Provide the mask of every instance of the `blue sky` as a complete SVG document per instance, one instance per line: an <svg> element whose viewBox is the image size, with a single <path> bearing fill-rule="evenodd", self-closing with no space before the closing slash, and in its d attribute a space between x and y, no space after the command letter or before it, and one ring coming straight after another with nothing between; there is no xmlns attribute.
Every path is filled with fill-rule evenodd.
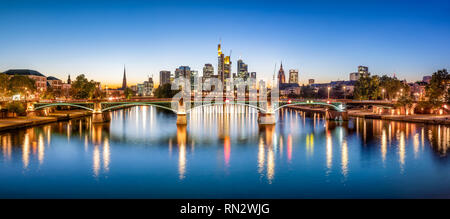
<svg viewBox="0 0 450 219"><path fill-rule="evenodd" d="M351 1L169 1L16 1L0 1L0 71L15 68L30 68L65 80L70 73L74 77L81 73L104 84L121 84L123 65L127 65L127 74L130 84L144 81L147 75L154 75L157 82L160 69L174 71L179 65L188 65L201 73L204 63L212 63L217 71L217 43L221 40L225 54L232 52L233 72L236 72L236 60L241 57L249 66L249 71L256 71L259 79L271 79L276 63L278 69L281 60L286 71L290 69L299 69L301 84L313 77L318 82L347 79L349 73L355 71L358 65L367 65L373 74L396 74L398 78L414 81L439 69L450 68L450 1L373 1L369 0Z"/></svg>

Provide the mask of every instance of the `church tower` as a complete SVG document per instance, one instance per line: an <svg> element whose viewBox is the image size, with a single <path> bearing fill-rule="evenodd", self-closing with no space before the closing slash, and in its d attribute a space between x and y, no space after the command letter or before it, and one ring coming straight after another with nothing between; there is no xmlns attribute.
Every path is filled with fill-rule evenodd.
<svg viewBox="0 0 450 219"><path fill-rule="evenodd" d="M286 83L284 70L282 65L282 61L281 63L280 70L279 69L278 76L278 83L279 85L282 84Z"/></svg>
<svg viewBox="0 0 450 219"><path fill-rule="evenodd" d="M122 90L125 90L127 87L126 72L125 65L124 67L124 72L123 77Z"/></svg>

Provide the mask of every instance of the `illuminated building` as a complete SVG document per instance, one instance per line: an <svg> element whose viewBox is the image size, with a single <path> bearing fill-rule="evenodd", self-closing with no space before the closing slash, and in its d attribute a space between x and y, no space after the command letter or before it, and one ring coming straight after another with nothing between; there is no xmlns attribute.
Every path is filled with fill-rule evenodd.
<svg viewBox="0 0 450 219"><path fill-rule="evenodd" d="M230 56L224 56L223 52L222 54L221 44L218 44L218 71L219 79L223 82L221 83L225 83L226 80L231 77L231 64Z"/></svg>
<svg viewBox="0 0 450 219"><path fill-rule="evenodd" d="M298 84L298 71L299 73L298 69L293 69L289 70L289 83L294 83Z"/></svg>
<svg viewBox="0 0 450 219"><path fill-rule="evenodd" d="M203 68L203 78L208 78L212 77L214 73L214 69L212 65L212 64L207 63Z"/></svg>
<svg viewBox="0 0 450 219"><path fill-rule="evenodd" d="M237 77L241 78L245 80L247 79L249 75L248 70L248 65L244 63L240 58L237 62Z"/></svg>
<svg viewBox="0 0 450 219"><path fill-rule="evenodd" d="M26 69L13 69L3 72L11 77L15 75L19 75L26 76L35 81L36 88L38 92L42 92L46 90L47 88L47 77L37 71Z"/></svg>
<svg viewBox="0 0 450 219"><path fill-rule="evenodd" d="M280 69L278 73L278 85L280 85L286 83L284 70L282 64L282 62L280 68Z"/></svg>
<svg viewBox="0 0 450 219"><path fill-rule="evenodd" d="M160 85L169 84L170 84L171 80L170 78L171 74L171 72L169 71L164 70L160 71Z"/></svg>
<svg viewBox="0 0 450 219"><path fill-rule="evenodd" d="M191 70L189 66L181 66L175 70L175 78L183 77L186 78L190 78L191 72Z"/></svg>

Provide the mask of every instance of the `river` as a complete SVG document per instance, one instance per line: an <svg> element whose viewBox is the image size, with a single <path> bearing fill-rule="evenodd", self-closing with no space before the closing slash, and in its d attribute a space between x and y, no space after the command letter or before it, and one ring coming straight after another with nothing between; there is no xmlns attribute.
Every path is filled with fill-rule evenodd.
<svg viewBox="0 0 450 219"><path fill-rule="evenodd" d="M427 198L450 197L450 127L401 122L352 118L347 122L328 122L320 115L307 116L299 111L284 109L279 112L277 124L273 126L258 126L256 110L243 106L212 106L195 109L188 117L188 126L176 126L176 114L150 106L140 106L111 112L111 122L106 124L92 124L90 117L0 133L0 197L37 198L346 198Z"/></svg>

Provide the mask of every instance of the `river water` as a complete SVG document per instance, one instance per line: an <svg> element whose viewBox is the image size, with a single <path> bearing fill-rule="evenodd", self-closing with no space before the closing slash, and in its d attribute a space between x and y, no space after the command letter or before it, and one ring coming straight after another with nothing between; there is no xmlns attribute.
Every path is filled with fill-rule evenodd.
<svg viewBox="0 0 450 219"><path fill-rule="evenodd" d="M258 126L256 110L243 106L213 106L196 109L188 116L188 126L176 126L176 114L149 106L141 106L111 112L111 122L107 124L92 124L90 118L84 118L13 131L0 133L0 197L41 198L262 198L417 198L450 197L450 127L388 121L352 118L348 123L327 122L321 115L306 115L299 111L285 109L279 112L277 124L273 126Z"/></svg>

